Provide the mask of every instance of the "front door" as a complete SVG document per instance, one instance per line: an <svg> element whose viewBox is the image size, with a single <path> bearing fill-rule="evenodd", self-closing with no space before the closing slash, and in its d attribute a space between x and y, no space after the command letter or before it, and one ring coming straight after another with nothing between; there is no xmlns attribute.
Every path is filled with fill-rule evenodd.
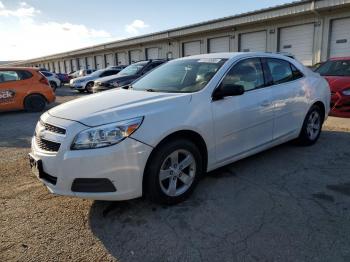
<svg viewBox="0 0 350 262"><path fill-rule="evenodd" d="M217 162L220 163L227 161L241 154L247 153L252 150L269 143L272 139L273 125L273 107L271 99L271 92L270 88L265 88L265 84L261 61L259 58L251 58L238 62L227 74L222 81L225 83L229 83L243 86L245 91L244 95L228 97L217 101L213 101L212 105L216 142L216 150Z"/></svg>

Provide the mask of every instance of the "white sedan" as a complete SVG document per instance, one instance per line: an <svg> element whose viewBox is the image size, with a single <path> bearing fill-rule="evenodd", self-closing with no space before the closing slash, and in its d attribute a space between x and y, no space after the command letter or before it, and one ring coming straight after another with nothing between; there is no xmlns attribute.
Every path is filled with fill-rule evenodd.
<svg viewBox="0 0 350 262"><path fill-rule="evenodd" d="M190 195L202 174L290 140L296 140L299 144L307 146L315 143L319 138L323 123L328 115L330 102L330 88L325 80L293 59L278 54L254 53L216 53L189 57L173 60L148 73L127 89L113 90L78 99L56 107L42 115L37 125L33 139L30 160L33 171L52 193L101 200L127 200L145 195L154 201L170 204L179 203Z"/></svg>

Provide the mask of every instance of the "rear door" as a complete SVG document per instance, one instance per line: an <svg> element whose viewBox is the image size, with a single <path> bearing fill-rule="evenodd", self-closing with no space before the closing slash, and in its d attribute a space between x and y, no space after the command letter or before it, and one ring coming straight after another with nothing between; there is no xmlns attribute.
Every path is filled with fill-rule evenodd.
<svg viewBox="0 0 350 262"><path fill-rule="evenodd" d="M268 144L272 140L273 124L273 107L271 99L271 90L265 87L264 75L260 58L249 58L238 62L227 74L222 81L223 84L227 83L244 86L245 94L238 96L226 97L220 100L212 102L212 107L214 118L214 122L216 145L216 153L218 163L222 163L255 149Z"/></svg>
<svg viewBox="0 0 350 262"><path fill-rule="evenodd" d="M23 99L25 95L27 90L28 84L26 83L28 78L32 77L31 73L27 72L22 72L14 70L0 70L0 111L4 110L8 110L19 109L23 108Z"/></svg>
<svg viewBox="0 0 350 262"><path fill-rule="evenodd" d="M275 109L275 114L273 137L274 140L290 136L299 131L304 117L304 114L307 110L307 103L304 88L306 79L300 71L293 65L286 60L271 58L263 59L264 63L264 67L271 80L271 84L270 88L272 93L272 102Z"/></svg>

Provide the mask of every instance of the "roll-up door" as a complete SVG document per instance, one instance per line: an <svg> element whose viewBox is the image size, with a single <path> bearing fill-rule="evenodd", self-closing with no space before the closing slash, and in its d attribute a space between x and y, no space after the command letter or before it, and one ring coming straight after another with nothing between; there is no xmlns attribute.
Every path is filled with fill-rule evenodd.
<svg viewBox="0 0 350 262"><path fill-rule="evenodd" d="M140 61L141 59L141 51L139 50L134 50L130 51L130 63L134 63Z"/></svg>
<svg viewBox="0 0 350 262"><path fill-rule="evenodd" d="M159 56L159 48L148 48L146 49L147 59L157 59L161 58Z"/></svg>
<svg viewBox="0 0 350 262"><path fill-rule="evenodd" d="M313 64L313 50L314 28L314 24L305 24L291 27L281 28L279 36L279 52L287 52L293 54L299 61L308 66Z"/></svg>
<svg viewBox="0 0 350 262"><path fill-rule="evenodd" d="M70 60L65 60L65 64L66 70L67 73L71 73L72 71Z"/></svg>
<svg viewBox="0 0 350 262"><path fill-rule="evenodd" d="M85 58L79 58L79 69L86 69L86 63Z"/></svg>
<svg viewBox="0 0 350 262"><path fill-rule="evenodd" d="M93 58L94 57L89 57L88 56L87 61L86 69L95 69Z"/></svg>
<svg viewBox="0 0 350 262"><path fill-rule="evenodd" d="M101 55L97 55L99 56L95 56L96 66L97 71L99 69L105 68L104 67L103 60L103 56Z"/></svg>
<svg viewBox="0 0 350 262"><path fill-rule="evenodd" d="M72 69L73 71L77 71L78 70L77 59L72 59Z"/></svg>
<svg viewBox="0 0 350 262"><path fill-rule="evenodd" d="M200 41L195 41L191 42L188 42L183 44L183 56L186 56L197 55L201 53Z"/></svg>
<svg viewBox="0 0 350 262"><path fill-rule="evenodd" d="M127 64L126 53L124 52L118 52L117 55L117 65L127 65L128 63Z"/></svg>
<svg viewBox="0 0 350 262"><path fill-rule="evenodd" d="M62 73L66 73L64 63L64 61L60 61L59 64L60 68L60 72Z"/></svg>
<svg viewBox="0 0 350 262"><path fill-rule="evenodd" d="M106 60L106 65L107 67L112 66L116 65L115 64L114 54L108 54L105 56Z"/></svg>
<svg viewBox="0 0 350 262"><path fill-rule="evenodd" d="M258 32L244 33L240 35L239 50L241 52L265 52L267 48L267 36L266 31L260 31Z"/></svg>
<svg viewBox="0 0 350 262"><path fill-rule="evenodd" d="M341 19L333 20L332 23L331 29L330 46L330 57L335 57L350 56L350 18L343 18L345 19Z"/></svg>
<svg viewBox="0 0 350 262"><path fill-rule="evenodd" d="M221 37L217 38L209 39L208 43L209 47L209 53L225 52L229 52L230 50L230 41L229 37Z"/></svg>

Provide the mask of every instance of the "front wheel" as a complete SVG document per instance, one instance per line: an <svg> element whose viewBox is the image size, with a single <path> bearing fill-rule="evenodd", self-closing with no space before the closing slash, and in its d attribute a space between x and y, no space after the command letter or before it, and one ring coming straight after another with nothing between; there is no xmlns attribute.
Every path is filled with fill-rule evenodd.
<svg viewBox="0 0 350 262"><path fill-rule="evenodd" d="M41 95L33 94L34 95L30 95L24 99L24 109L29 112L39 112L43 111L46 105L46 101Z"/></svg>
<svg viewBox="0 0 350 262"><path fill-rule="evenodd" d="M56 82L52 81L50 81L50 85L55 92L57 88L57 86Z"/></svg>
<svg viewBox="0 0 350 262"><path fill-rule="evenodd" d="M297 143L303 146L309 146L315 144L319 138L321 132L324 119L324 117L321 108L317 105L313 105L307 114L304 121L302 129L298 138L297 139Z"/></svg>
<svg viewBox="0 0 350 262"><path fill-rule="evenodd" d="M187 140L179 139L164 144L159 147L153 155L149 162L146 172L145 190L148 197L155 202L167 204L175 204L184 201L193 191L197 183L199 178L203 172L203 159L201 154L196 145Z"/></svg>
<svg viewBox="0 0 350 262"><path fill-rule="evenodd" d="M86 86L85 90L89 93L92 93L93 92L92 88L93 90L94 83L93 82L89 82Z"/></svg>

